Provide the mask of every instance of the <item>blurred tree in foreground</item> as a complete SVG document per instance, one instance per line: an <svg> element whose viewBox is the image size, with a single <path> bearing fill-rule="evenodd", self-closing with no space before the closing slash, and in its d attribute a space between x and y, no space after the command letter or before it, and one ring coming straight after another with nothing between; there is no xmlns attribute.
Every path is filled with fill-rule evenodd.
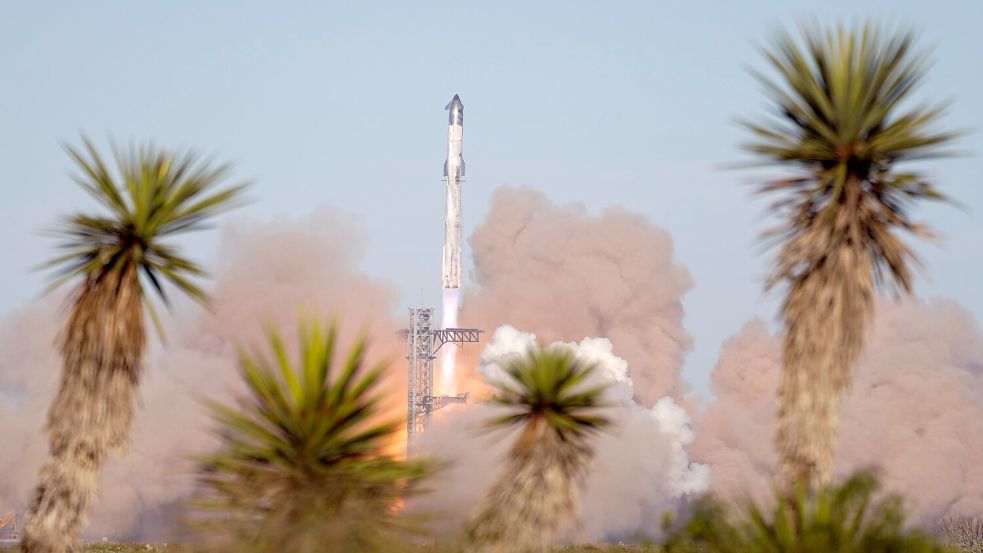
<svg viewBox="0 0 983 553"><path fill-rule="evenodd" d="M491 403L507 409L508 413L490 421L490 428L518 428L518 434L496 479L466 528L468 551L504 553L540 552L548 550L564 526L575 521L580 511L580 487L594 453L592 437L609 424L608 419L598 413L605 387L590 383L595 368L576 359L573 353L558 347L534 349L507 361L504 366L507 380L492 383L497 391Z"/></svg>
<svg viewBox="0 0 983 553"><path fill-rule="evenodd" d="M759 77L773 101L774 117L744 125L758 137L745 148L767 161L789 169L789 176L763 184L760 193L782 196L772 207L785 222L765 235L779 245L768 287L780 284L786 288L781 317L785 327L776 424L776 445L785 482L790 491L801 481L813 486L826 483L831 473L838 430L840 395L851 383L851 370L863 348L864 338L878 287L903 294L911 292L913 253L900 234L929 235L928 229L912 220L909 211L918 200L942 198L935 185L922 175L900 169L901 163L939 156L956 134L935 129L944 108L910 104L911 94L925 78L926 58L915 52L911 33L887 34L869 26L852 32L842 28L804 31L801 42L785 34L765 54L778 78Z"/></svg>
<svg viewBox="0 0 983 553"><path fill-rule="evenodd" d="M365 340L359 339L336 367L337 332L334 326L326 329L318 323L301 321L298 361L293 363L277 330L267 332L272 361L260 352L240 352L240 370L249 393L232 405L211 404L220 450L199 460L199 479L205 490L201 523L212 548L222 551L274 553L401 551L410 547L415 527L397 512L406 496L417 492L431 468L426 462L398 460L385 453L402 423L381 418L382 395L377 389L386 366L365 367Z"/></svg>
<svg viewBox="0 0 983 553"><path fill-rule="evenodd" d="M144 309L158 321L154 308L147 296L156 292L166 303L165 287L170 285L206 305L206 294L190 279L205 273L164 240L201 227L216 214L232 206L241 195L244 184L219 189L229 174L228 166L214 166L190 154L176 155L149 146L125 151L114 150L118 170L114 176L89 140L84 140L85 152L67 147L79 171L74 180L109 212L102 215L78 214L68 217L60 231L62 253L49 263L61 271L55 285L79 278L60 340L63 363L60 385L46 418L51 459L40 470L39 481L24 531L23 550L30 553L63 553L77 550L81 530L98 487L99 472L109 453L126 449L134 415L134 402L141 375L145 342Z"/></svg>

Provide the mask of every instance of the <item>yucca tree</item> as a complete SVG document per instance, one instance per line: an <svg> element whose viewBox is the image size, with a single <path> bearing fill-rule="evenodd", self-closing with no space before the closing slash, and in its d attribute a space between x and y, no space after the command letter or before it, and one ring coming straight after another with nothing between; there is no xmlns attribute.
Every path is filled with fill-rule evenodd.
<svg viewBox="0 0 983 553"><path fill-rule="evenodd" d="M784 325L783 364L778 393L776 440L783 476L790 489L800 481L812 485L827 482L832 468L841 394L851 383L851 369L863 349L864 337L878 289L904 295L911 291L914 256L902 234L927 235L929 229L911 220L910 209L918 200L942 198L935 185L922 175L901 169L902 163L939 156L955 134L935 130L943 107L909 104L910 96L923 79L926 66L925 57L915 52L912 33L891 34L869 26L858 29L804 30L800 41L783 34L765 55L777 75L774 79L759 75L773 102L774 116L758 123L744 123L757 137L745 147L763 159L788 169L789 176L763 184L761 193L781 196L773 207L785 223L765 233L779 246L767 287L784 286L782 317Z"/></svg>
<svg viewBox="0 0 983 553"><path fill-rule="evenodd" d="M203 162L191 154L172 154L150 146L116 152L117 173L112 173L93 145L84 139L84 149L66 148L78 170L74 180L106 209L103 214L79 214L68 217L58 232L63 239L61 254L50 263L60 271L56 283L78 279L60 341L63 366L59 388L47 416L50 458L40 471L38 485L24 532L23 550L32 553L61 553L78 549L79 534L96 491L99 471L110 452L123 450L127 444L134 414L134 402L141 375L146 336L144 310L154 311L148 295L156 294L165 300L169 285L205 304L206 296L193 279L204 274L198 265L182 256L167 239L196 228L237 201L244 185L222 187L230 168Z"/></svg>
<svg viewBox="0 0 983 553"><path fill-rule="evenodd" d="M297 360L293 362L277 330L269 329L268 342L272 357L258 351L240 353L240 371L248 392L231 405L210 404L220 445L216 452L199 459L199 480L203 487L204 527L217 550L271 552L346 552L397 551L403 547L412 528L393 512L401 500L416 492L431 468L427 462L399 460L386 453L403 423L382 415L384 395L378 390L386 365L366 366L364 340L360 339L340 358L336 328L301 319Z"/></svg>
<svg viewBox="0 0 983 553"><path fill-rule="evenodd" d="M466 529L471 551L505 553L539 552L547 550L564 526L575 521L580 509L580 488L594 454L593 438L610 423L600 410L605 386L590 382L595 367L582 361L561 345L543 348L538 347L504 361L505 379L492 383L496 390L491 404L507 409L507 413L489 421L489 428L518 429L518 434L492 486L477 508Z"/></svg>
<svg viewBox="0 0 983 553"><path fill-rule="evenodd" d="M778 490L769 510L749 500L744 501L741 510L734 514L730 506L712 497L700 498L693 507L693 514L683 526L669 536L665 548L667 552L684 553L942 553L949 551L931 536L923 532L906 528L902 499L898 496L877 497L879 488L878 477L872 472L864 471L853 475L840 485L823 487L810 494L805 486L800 486L791 503L787 502L785 490Z"/></svg>

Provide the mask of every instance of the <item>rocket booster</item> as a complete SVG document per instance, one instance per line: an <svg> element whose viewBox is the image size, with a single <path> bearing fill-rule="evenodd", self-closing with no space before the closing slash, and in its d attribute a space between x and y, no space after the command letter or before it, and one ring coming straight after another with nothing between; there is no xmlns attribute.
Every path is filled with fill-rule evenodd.
<svg viewBox="0 0 983 553"><path fill-rule="evenodd" d="M461 203L461 185L465 172L465 163L463 157L463 105L457 93L445 108L449 112L448 123L448 150L443 172L446 180L445 235L443 250L442 279L443 288L461 288L461 261L462 253L461 240L462 226Z"/></svg>

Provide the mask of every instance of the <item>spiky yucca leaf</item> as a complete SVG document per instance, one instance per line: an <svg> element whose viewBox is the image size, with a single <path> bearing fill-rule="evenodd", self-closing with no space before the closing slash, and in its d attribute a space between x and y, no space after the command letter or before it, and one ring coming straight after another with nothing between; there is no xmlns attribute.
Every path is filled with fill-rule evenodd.
<svg viewBox="0 0 983 553"><path fill-rule="evenodd" d="M72 176L80 186L109 211L104 215L77 214L66 218L57 233L65 240L59 245L61 253L46 264L57 269L56 285L74 277L99 280L104 278L121 279L132 270L145 278L145 285L140 287L141 297L150 289L167 304L168 298L163 285L168 282L200 303L207 305L207 296L193 278L205 275L200 265L183 256L164 240L181 233L205 228L208 219L238 203L246 186L242 183L220 188L230 174L230 165L216 165L190 152L174 154L149 145L122 150L114 145L113 152L117 167L114 175L93 144L83 136L84 151L68 145L66 150L75 162L79 173Z"/></svg>
<svg viewBox="0 0 983 553"><path fill-rule="evenodd" d="M922 233L928 230L910 219L909 212L912 200L944 198L931 181L916 173L898 169L901 162L941 156L958 133L935 130L945 107L921 105L907 107L906 102L925 76L925 57L914 51L914 35L909 32L886 36L878 27L866 26L859 30L836 29L804 31L801 43L789 35L781 35L771 50L763 51L778 78L757 75L773 100L775 117L761 123L744 123L759 139L744 146L762 159L796 170L796 175L766 183L759 189L764 193L785 194L774 207L789 213L787 223L775 231L783 243L773 275L773 282L797 277L815 266L815 247L808 247L806 236L816 225L825 230L853 231L856 248L868 250L871 271L879 283L909 291L911 251L891 233L900 230ZM835 226L840 211L848 211L852 217L844 229Z"/></svg>
<svg viewBox="0 0 983 553"><path fill-rule="evenodd" d="M517 428L519 433L493 485L477 508L467 528L468 539L473 550L489 552L521 552L545 551L565 526L573 522L579 514L579 489L594 454L592 437L609 425L609 419L598 412L603 406L602 395L606 387L590 383L595 367L579 360L565 347L534 348L506 361L504 367L508 379L493 383L497 392L490 403L507 409L508 413L488 421L490 428Z"/></svg>
<svg viewBox="0 0 983 553"><path fill-rule="evenodd" d="M66 148L80 170L75 180L107 209L103 214L77 214L66 219L60 231L62 252L48 264L59 269L55 285L79 278L69 315L60 339L64 363L59 390L49 410L47 423L51 459L42 469L27 525L24 530L24 550L33 553L59 553L75 550L91 502L97 491L98 474L108 452L125 448L132 424L136 389L140 381L145 340L144 310L148 308L156 323L152 302L145 302L148 286L163 296L163 282L168 281L200 302L206 301L203 291L189 279L204 274L199 267L162 240L195 228L239 199L242 184L219 189L229 172L226 166L215 168L209 163L198 163L193 155L175 155L149 147L116 153L117 171L112 174L90 141L84 139L85 153L70 147Z"/></svg>
<svg viewBox="0 0 983 553"><path fill-rule="evenodd" d="M824 487L813 494L801 485L792 504L788 503L784 490L777 489L770 510L746 499L736 514L728 504L709 496L702 498L695 504L692 517L668 538L666 548L667 552L686 553L892 553L941 553L948 551L928 534L905 528L905 514L900 496L875 497L880 486L874 472L864 471L853 475L840 485Z"/></svg>
<svg viewBox="0 0 983 553"><path fill-rule="evenodd" d="M398 501L415 492L430 469L426 462L397 460L384 451L401 422L380 418L383 398L378 386L386 365L365 366L365 340L358 340L336 366L338 343L336 327L301 321L300 346L296 362L292 360L279 333L271 327L267 336L272 359L258 351L240 353L240 371L248 392L233 405L210 404L220 444L218 452L199 458L199 478L207 493L201 504L221 517L206 517L207 527L223 540L219 545L238 550L273 551L391 551L405 543L407 530L392 513Z"/></svg>
<svg viewBox="0 0 983 553"><path fill-rule="evenodd" d="M789 168L789 176L763 184L760 192L780 196L773 207L785 222L765 235L779 244L768 287L783 284L786 290L782 313L785 326L783 371L780 383L776 441L786 481L825 482L831 472L840 394L850 384L850 369L862 350L865 331L878 287L907 294L911 288L911 268L915 257L899 233L928 234L928 229L912 220L909 212L915 201L943 197L932 182L918 173L902 170L899 163L939 156L956 135L936 129L943 107L910 104L908 99L924 78L925 58L915 51L912 33L889 34L869 25L854 31L841 27L828 30L804 30L801 42L784 34L764 53L777 77L760 77L772 100L776 117L746 124L757 138L745 147L765 161Z"/></svg>

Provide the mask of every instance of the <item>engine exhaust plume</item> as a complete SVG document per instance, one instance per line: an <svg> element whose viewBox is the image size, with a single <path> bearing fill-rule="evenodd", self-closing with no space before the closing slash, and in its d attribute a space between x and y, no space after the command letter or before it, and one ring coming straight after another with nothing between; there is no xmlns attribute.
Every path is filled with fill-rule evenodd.
<svg viewBox="0 0 983 553"><path fill-rule="evenodd" d="M452 344L448 344L442 349L440 366L441 376L439 383L441 395L454 395L457 391L457 383L455 377L455 371L457 348ZM456 328L458 324L458 319L460 296L460 288L444 288L442 296L442 328Z"/></svg>

